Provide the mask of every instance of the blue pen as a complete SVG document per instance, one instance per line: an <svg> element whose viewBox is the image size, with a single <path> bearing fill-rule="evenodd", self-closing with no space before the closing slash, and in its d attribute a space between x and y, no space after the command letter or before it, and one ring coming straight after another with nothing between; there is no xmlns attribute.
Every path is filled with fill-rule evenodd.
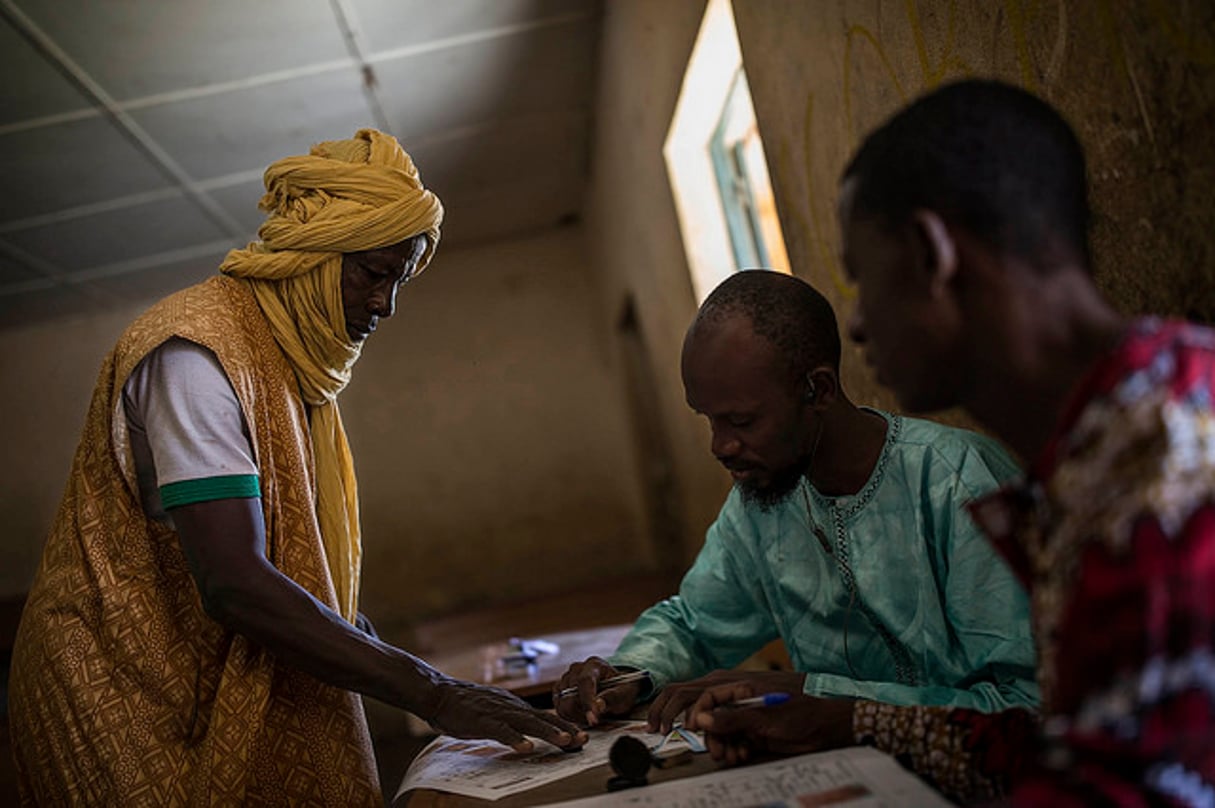
<svg viewBox="0 0 1215 808"><path fill-rule="evenodd" d="M765 707L773 706L785 703L791 699L790 694L782 692L774 692L719 705L719 708L732 708Z"/></svg>

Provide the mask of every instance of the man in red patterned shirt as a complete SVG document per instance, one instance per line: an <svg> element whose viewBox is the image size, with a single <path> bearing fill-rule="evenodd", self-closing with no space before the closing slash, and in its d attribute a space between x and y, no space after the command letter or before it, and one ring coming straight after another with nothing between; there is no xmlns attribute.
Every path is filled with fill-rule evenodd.
<svg viewBox="0 0 1215 808"><path fill-rule="evenodd" d="M973 504L971 512L1030 590L1043 701L1040 727L1018 711L986 716L965 711L858 704L854 714L854 739L888 750L954 797L968 801L1010 789L1014 805L1215 805L1215 331L1181 321L1123 318L1101 297L1092 280L1084 150L1057 111L1028 92L994 81L966 81L933 92L902 110L866 139L844 173L839 210L846 265L861 294L848 330L906 409L919 412L961 405L1030 463L1025 480ZM715 705L744 695L725 688L705 694L693 719L706 730L718 756L736 760L753 750L800 751L814 748L812 700L761 710L712 710Z"/></svg>

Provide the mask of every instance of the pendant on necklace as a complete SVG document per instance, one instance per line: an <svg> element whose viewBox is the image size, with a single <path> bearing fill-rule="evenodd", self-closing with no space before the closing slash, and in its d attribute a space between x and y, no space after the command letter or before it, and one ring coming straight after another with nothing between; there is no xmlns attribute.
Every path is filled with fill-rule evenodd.
<svg viewBox="0 0 1215 808"><path fill-rule="evenodd" d="M814 517L813 510L808 492L809 486L808 481L805 481L802 488L802 492L807 512L807 517L813 533L818 540L826 555L833 556L831 544L825 532Z"/></svg>
<svg viewBox="0 0 1215 808"><path fill-rule="evenodd" d="M824 551L828 555L834 555L829 541L823 529L816 522L813 526L813 532L818 539Z"/></svg>

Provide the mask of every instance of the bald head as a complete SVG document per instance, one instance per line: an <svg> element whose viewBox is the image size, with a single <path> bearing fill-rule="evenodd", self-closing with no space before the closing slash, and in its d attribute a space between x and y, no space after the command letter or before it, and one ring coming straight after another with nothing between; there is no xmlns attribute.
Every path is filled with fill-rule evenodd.
<svg viewBox="0 0 1215 808"><path fill-rule="evenodd" d="M686 335L680 367L689 407L707 418L712 434L711 452L731 474L743 498L764 508L777 504L793 491L808 469L826 416L820 415L839 401L838 381L823 378L837 376L840 350L837 326L830 304L806 283L775 271L749 270L735 274L718 286L705 301Z"/></svg>
<svg viewBox="0 0 1215 808"><path fill-rule="evenodd" d="M790 381L799 380L816 367L826 365L838 373L841 349L837 322L830 303L810 285L792 275L766 270L749 270L735 273L717 286L704 302L689 329L685 343L685 352L704 339L721 333L723 329L737 327L740 320L773 348L776 369Z"/></svg>

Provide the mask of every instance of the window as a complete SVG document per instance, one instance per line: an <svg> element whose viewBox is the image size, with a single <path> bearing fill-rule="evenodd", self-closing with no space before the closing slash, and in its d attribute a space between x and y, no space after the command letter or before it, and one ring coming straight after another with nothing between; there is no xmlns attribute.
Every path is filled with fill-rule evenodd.
<svg viewBox="0 0 1215 808"><path fill-rule="evenodd" d="M710 151L737 269L764 267L789 271L770 181L745 73L741 68L736 73L719 122L710 144Z"/></svg>
<svg viewBox="0 0 1215 808"><path fill-rule="evenodd" d="M764 267L790 272L762 145L741 57L730 0L710 0L689 64L663 152L677 207L694 290L698 304L726 276L741 269Z"/></svg>

